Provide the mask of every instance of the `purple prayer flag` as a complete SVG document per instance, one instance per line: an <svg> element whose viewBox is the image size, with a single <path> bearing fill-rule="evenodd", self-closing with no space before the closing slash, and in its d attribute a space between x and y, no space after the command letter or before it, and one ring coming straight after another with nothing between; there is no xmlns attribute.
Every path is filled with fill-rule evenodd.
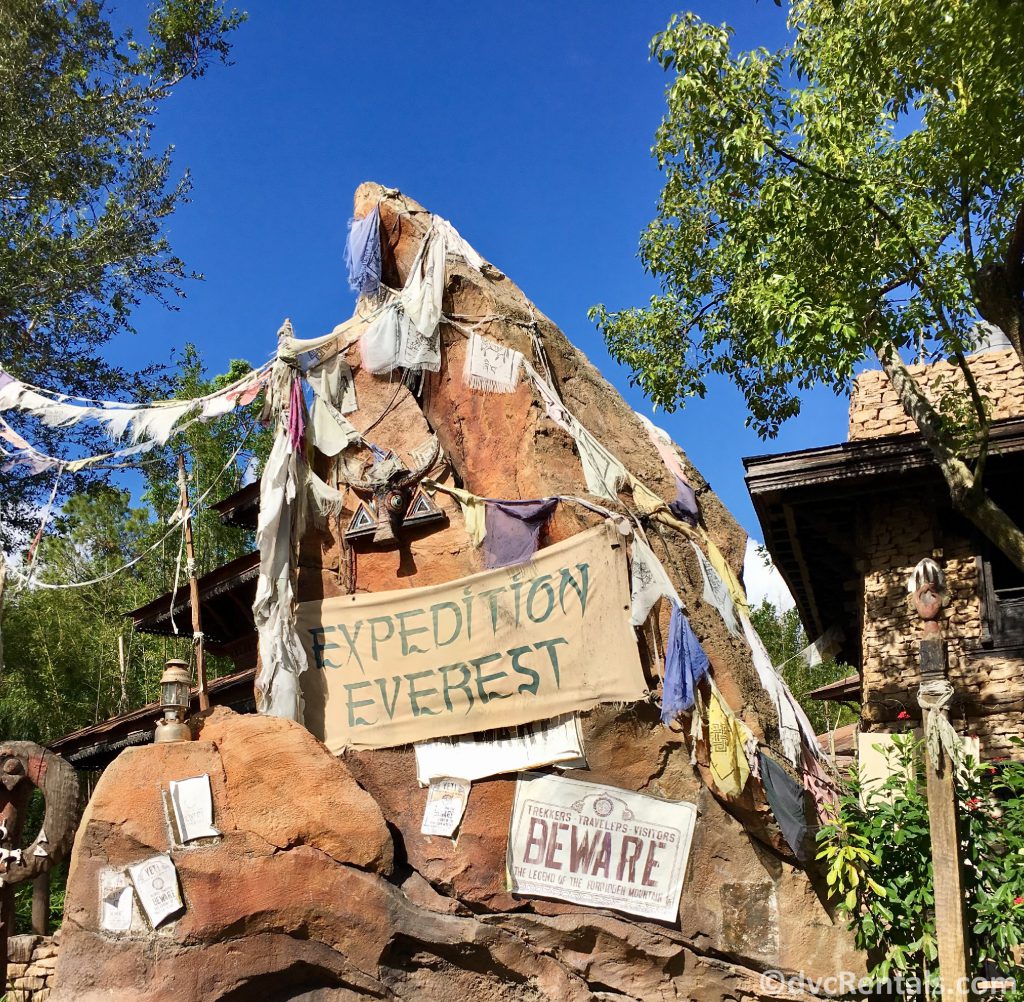
<svg viewBox="0 0 1024 1002"><path fill-rule="evenodd" d="M677 518L694 526L698 524L699 512L699 506L693 489L679 477L675 475L676 491L676 500L668 504L670 512Z"/></svg>
<svg viewBox="0 0 1024 1002"><path fill-rule="evenodd" d="M375 205L371 213L361 219L352 219L349 224L349 230L345 253L350 289L364 296L371 296L377 292L381 278L381 249L379 233L379 206Z"/></svg>
<svg viewBox="0 0 1024 1002"><path fill-rule="evenodd" d="M517 501L488 501L485 514L486 533L483 544L485 555L485 567L489 569L522 563L531 559L537 548L540 531L550 519L558 503L557 497L537 500Z"/></svg>
<svg viewBox="0 0 1024 1002"><path fill-rule="evenodd" d="M694 706L697 686L710 670L710 663L681 608L673 602L665 654L665 673L663 686L661 719L667 726L682 712L688 711Z"/></svg>

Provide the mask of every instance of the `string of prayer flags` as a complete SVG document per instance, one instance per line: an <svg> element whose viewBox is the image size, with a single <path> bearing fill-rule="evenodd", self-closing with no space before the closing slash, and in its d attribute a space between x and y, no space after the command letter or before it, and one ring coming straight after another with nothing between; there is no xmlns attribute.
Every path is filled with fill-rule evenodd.
<svg viewBox="0 0 1024 1002"><path fill-rule="evenodd" d="M360 296L370 297L376 294L380 285L382 266L382 260L379 230L379 205L374 205L372 211L362 219L350 219L345 251L345 259L348 272L348 281L350 288Z"/></svg>
<svg viewBox="0 0 1024 1002"><path fill-rule="evenodd" d="M804 801L804 787L789 775L781 765L763 753L759 753L761 780L766 798L785 840L799 862L805 862L812 857L813 851L809 844L810 827L807 822Z"/></svg>
<svg viewBox="0 0 1024 1002"><path fill-rule="evenodd" d="M631 625L640 626L646 621L655 603L662 598L669 598L677 608L683 605L663 565L646 542L637 535L633 536L631 552Z"/></svg>
<svg viewBox="0 0 1024 1002"><path fill-rule="evenodd" d="M483 499L463 489L446 485L442 486L426 478L422 483L424 488L429 491L440 489L454 497L460 504L464 518L466 531L473 547L479 547L485 539L487 530L485 504Z"/></svg>
<svg viewBox="0 0 1024 1002"><path fill-rule="evenodd" d="M471 388L488 392L511 393L516 389L523 360L522 354L511 347L501 345L474 332L470 335L467 347L464 374L464 380Z"/></svg>
<svg viewBox="0 0 1024 1002"><path fill-rule="evenodd" d="M557 497L536 500L512 501L488 500L485 506L485 535L483 541L486 568L490 569L524 563L530 560L536 551L540 532L549 521L558 503Z"/></svg>
<svg viewBox="0 0 1024 1002"><path fill-rule="evenodd" d="M733 713L722 697L716 686L712 683L708 714L709 756L711 773L716 786L721 793L730 797L736 797L742 793L750 774L745 748L750 731Z"/></svg>
<svg viewBox="0 0 1024 1002"><path fill-rule="evenodd" d="M661 719L667 726L681 713L689 710L694 706L696 689L700 682L710 672L710 663L680 606L674 603L671 615L665 654L665 673L663 688Z"/></svg>

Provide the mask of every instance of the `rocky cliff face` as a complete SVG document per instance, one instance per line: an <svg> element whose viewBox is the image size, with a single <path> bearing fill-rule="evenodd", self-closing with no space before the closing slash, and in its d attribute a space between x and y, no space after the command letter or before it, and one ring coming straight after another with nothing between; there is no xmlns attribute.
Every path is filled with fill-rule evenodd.
<svg viewBox="0 0 1024 1002"><path fill-rule="evenodd" d="M505 888L505 853L514 780L511 776L475 782L457 841L419 834L426 793L418 787L411 748L349 753L336 761L297 724L215 712L194 744L125 751L103 777L83 822L75 852L56 997L159 999L340 999L354 997L457 999L711 999L767 997L759 973L777 967L819 976L862 967L842 929L830 918L818 881L794 866L752 783L736 802L720 804L692 765L682 734L662 727L653 703L624 708L601 706L584 716L583 731L590 769L568 775L696 804L699 812L677 924L656 923L553 901L513 897ZM465 334L444 324L442 368L413 393L396 378L355 374L359 409L348 417L366 437L410 460L410 452L435 432L459 481L475 494L508 499L587 493L572 439L547 418L528 381L510 395L476 392L462 382ZM587 360L506 276L452 262L444 302L445 314L504 344L517 348L540 370L545 361L567 407L644 483L667 501L675 488L639 419ZM300 600L448 581L482 569L482 554L469 544L458 505L438 494L449 521L398 549L346 548L340 538L350 512L326 531L308 533L300 552ZM777 722L752 668L747 647L730 636L715 609L703 603L700 571L688 541L671 529L651 524L650 541L678 588L725 699L767 745L777 738ZM100 934L97 901L101 871L169 850L177 865L187 910L157 933ZM400 287L429 223L429 212L409 199L368 183L356 192L357 217L380 203L385 283ZM193 848L172 848L159 792L169 780L210 772L221 840ZM746 537L695 469L686 463L709 534L739 572ZM564 539L597 521L582 508L562 504L542 542ZM669 610L663 608L657 628L663 646ZM636 511L628 490L620 496L619 510ZM648 682L657 690L658 673L647 658ZM346 356L356 368L357 345Z"/></svg>

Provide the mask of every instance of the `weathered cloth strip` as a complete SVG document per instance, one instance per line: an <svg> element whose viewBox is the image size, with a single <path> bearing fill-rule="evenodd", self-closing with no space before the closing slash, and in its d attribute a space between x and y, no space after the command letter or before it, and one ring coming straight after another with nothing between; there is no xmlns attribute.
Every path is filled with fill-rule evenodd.
<svg viewBox="0 0 1024 1002"><path fill-rule="evenodd" d="M764 753L759 753L761 779L766 797L785 840L800 862L806 862L813 854L809 838L810 828L807 822L804 804L804 788L786 772L782 766Z"/></svg>
<svg viewBox="0 0 1024 1002"><path fill-rule="evenodd" d="M676 607L682 607L682 602L663 565L646 542L637 535L633 536L631 558L631 625L640 626L646 621L655 603L662 598L667 598L673 601Z"/></svg>
<svg viewBox="0 0 1024 1002"><path fill-rule="evenodd" d="M361 219L350 219L345 252L345 258L348 271L348 280L350 288L361 296L373 296L379 288L381 277L381 247L379 233L379 206L375 205L372 211Z"/></svg>
<svg viewBox="0 0 1024 1002"><path fill-rule="evenodd" d="M433 223L421 243L400 295L400 301L406 315L421 337L436 340L437 328L441 317L443 295L446 282L446 249L447 239L445 229Z"/></svg>
<svg viewBox="0 0 1024 1002"><path fill-rule="evenodd" d="M714 567L695 542L690 541L697 558L704 584L702 599L714 606L719 612L727 628L732 635L738 638L744 635L738 616L737 610L728 588Z"/></svg>
<svg viewBox="0 0 1024 1002"><path fill-rule="evenodd" d="M710 670L710 662L679 605L673 605L665 653L665 673L663 688L661 718L664 724L669 725L681 713L689 710L694 706L697 687Z"/></svg>
<svg viewBox="0 0 1024 1002"><path fill-rule="evenodd" d="M464 373L465 382L473 389L501 393L512 393L516 388L523 359L522 354L511 347L504 346L473 332L469 339L466 354Z"/></svg>
<svg viewBox="0 0 1024 1002"><path fill-rule="evenodd" d="M558 503L557 497L537 500L515 501L489 501L485 507L486 534L484 540L485 567L489 569L528 562L536 551L540 532L550 519Z"/></svg>
<svg viewBox="0 0 1024 1002"><path fill-rule="evenodd" d="M711 697L708 708L709 759L712 776L716 786L722 794L732 797L740 796L751 772L744 750L749 730L733 713L713 682L711 688Z"/></svg>

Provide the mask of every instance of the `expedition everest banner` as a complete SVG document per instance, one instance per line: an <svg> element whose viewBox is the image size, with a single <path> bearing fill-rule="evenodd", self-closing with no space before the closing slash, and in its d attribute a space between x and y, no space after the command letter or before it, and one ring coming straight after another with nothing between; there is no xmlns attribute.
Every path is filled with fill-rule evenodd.
<svg viewBox="0 0 1024 1002"><path fill-rule="evenodd" d="M646 689L633 630L629 623L630 597L624 540L610 521L542 550L528 563L487 571L441 585L334 598L298 604L298 627L310 664L302 676L306 726L332 750L382 748L441 737L520 725L604 703L643 699Z"/></svg>

